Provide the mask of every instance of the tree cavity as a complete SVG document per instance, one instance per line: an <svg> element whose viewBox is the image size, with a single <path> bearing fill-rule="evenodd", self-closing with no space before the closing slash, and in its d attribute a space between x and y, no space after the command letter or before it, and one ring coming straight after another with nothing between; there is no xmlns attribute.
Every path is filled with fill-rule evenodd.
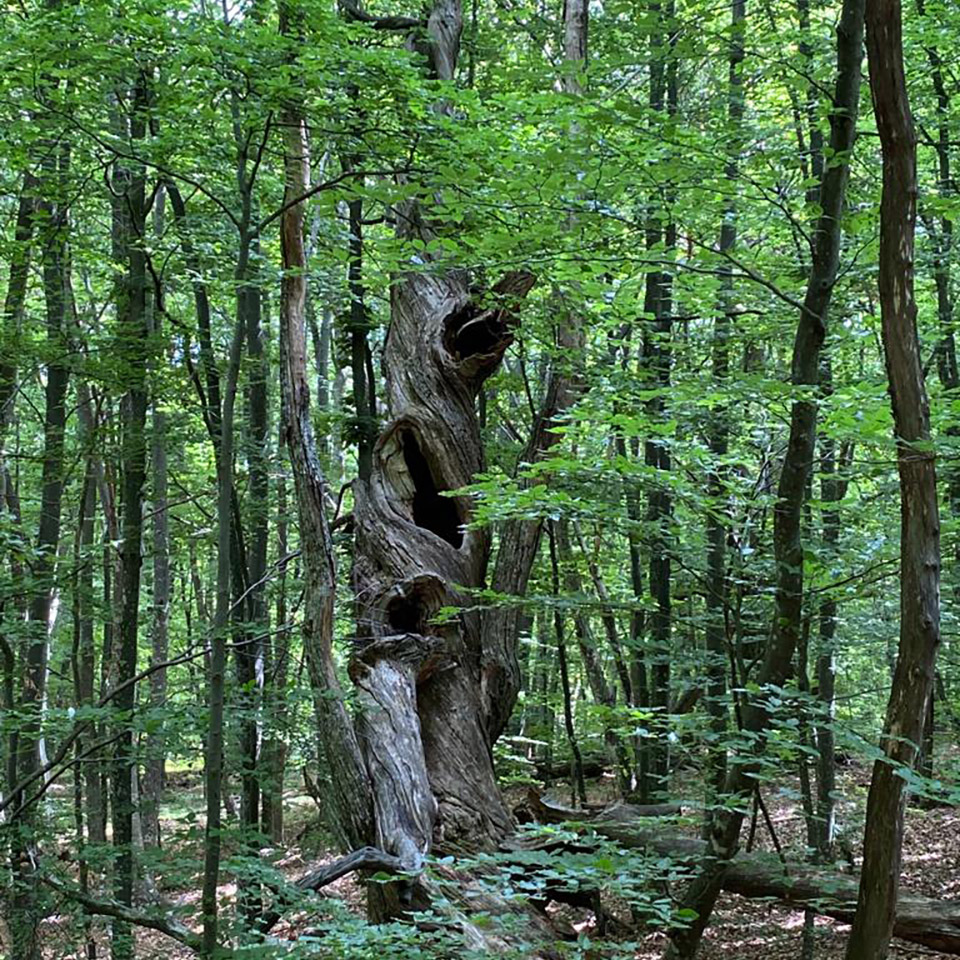
<svg viewBox="0 0 960 960"><path fill-rule="evenodd" d="M412 509L413 520L416 525L433 533L457 549L463 545L463 534L460 517L456 502L451 498L442 496L427 460L413 431L404 430L401 437L401 447L405 464L413 486Z"/></svg>

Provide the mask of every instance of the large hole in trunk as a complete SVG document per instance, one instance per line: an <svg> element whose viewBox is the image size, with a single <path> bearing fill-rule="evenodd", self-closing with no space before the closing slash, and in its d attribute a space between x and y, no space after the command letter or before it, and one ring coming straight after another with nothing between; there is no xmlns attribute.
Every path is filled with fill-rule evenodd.
<svg viewBox="0 0 960 960"><path fill-rule="evenodd" d="M457 506L453 499L442 496L435 483L431 469L412 431L408 430L403 432L402 443L403 457L414 488L412 503L413 520L417 525L434 533L457 549L462 546L463 538Z"/></svg>
<svg viewBox="0 0 960 960"><path fill-rule="evenodd" d="M495 357L501 353L506 345L507 336L499 310L493 309L479 309L473 304L468 304L462 308L450 314L446 319L444 340L447 351L461 361L472 358Z"/></svg>

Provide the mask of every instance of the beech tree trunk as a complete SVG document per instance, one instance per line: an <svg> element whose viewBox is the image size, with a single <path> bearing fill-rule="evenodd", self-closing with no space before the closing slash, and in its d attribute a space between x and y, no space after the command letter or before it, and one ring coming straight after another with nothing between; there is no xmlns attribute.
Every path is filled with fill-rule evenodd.
<svg viewBox="0 0 960 960"><path fill-rule="evenodd" d="M917 186L916 173L916 138L907 95L903 58L900 0L869 0L867 8L867 39L871 89L883 157L879 283L883 340L896 436L901 497L901 576L899 653L881 742L885 756L875 763L868 800L863 863L857 912L846 955L849 960L881 960L886 956L893 928L900 876L906 785L900 771L915 764L932 693L939 642L939 582L940 560L939 520L934 453L930 441L929 411L916 326L913 273Z"/></svg>
<svg viewBox="0 0 960 960"><path fill-rule="evenodd" d="M169 628L171 593L169 511L168 503L167 420L162 398L154 397L152 401L152 433L151 444L153 551L153 606L151 648L151 664L163 664L169 656ZM147 846L160 847L159 809L164 784L166 751L164 726L161 722L146 738L144 772L141 793L141 812L144 841ZM167 671L165 667L156 670L149 678L149 693L151 709L159 712L165 710L167 686ZM155 336L161 329L161 305L149 301L153 307L149 311L151 334ZM163 192L156 197L156 232L161 234Z"/></svg>
<svg viewBox="0 0 960 960"><path fill-rule="evenodd" d="M711 501L707 518L706 648L707 702L712 737L708 789L708 803L716 802L727 773L726 747L722 742L729 720L729 709L726 702L728 665L726 615L728 587L726 549L729 524L724 460L728 455L731 411L725 403L713 413L708 429L709 448L716 460L708 475L707 488ZM746 16L746 0L731 0L731 34L728 63L727 111L732 143L725 169L728 193L718 245L721 254L732 254L737 242L737 193L740 174L738 154L742 132L744 101L742 68L744 57L744 28ZM736 307L732 266L722 263L723 281L718 312L714 324L712 351L712 373L718 389L728 389L730 369L730 338ZM708 811L703 827L708 830L712 814Z"/></svg>

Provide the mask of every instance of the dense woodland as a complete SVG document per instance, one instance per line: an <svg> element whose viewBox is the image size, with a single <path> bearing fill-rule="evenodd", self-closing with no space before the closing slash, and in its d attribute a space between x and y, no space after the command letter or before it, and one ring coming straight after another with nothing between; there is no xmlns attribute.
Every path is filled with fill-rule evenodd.
<svg viewBox="0 0 960 960"><path fill-rule="evenodd" d="M960 955L960 661L956 653L960 559L960 364L957 341L960 96L960 17L938 0L664 0L425 0L421 5L352 0L20 0L3 5L0 66L0 956L14 960L255 957L842 958Z"/></svg>

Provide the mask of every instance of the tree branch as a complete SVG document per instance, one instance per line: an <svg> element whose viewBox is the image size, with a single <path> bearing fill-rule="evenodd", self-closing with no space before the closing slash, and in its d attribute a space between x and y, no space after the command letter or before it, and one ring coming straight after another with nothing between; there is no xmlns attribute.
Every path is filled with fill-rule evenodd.
<svg viewBox="0 0 960 960"><path fill-rule="evenodd" d="M397 873L401 871L401 862L399 858L373 847L363 847L332 863L324 865L306 874L295 882L294 886L300 891L317 891L350 873L360 870L375 870L390 873ZM284 896L281 891L276 890L277 896L273 909L262 917L260 929L263 934L269 932L281 917L284 909L291 905L289 898Z"/></svg>
<svg viewBox="0 0 960 960"><path fill-rule="evenodd" d="M425 21L419 18L399 16L391 16L379 17L368 13L352 0L340 0L340 5L345 14L348 21L360 22L370 25L376 30L393 31L407 31L425 26Z"/></svg>
<svg viewBox="0 0 960 960"><path fill-rule="evenodd" d="M195 952L199 952L201 945L200 937L175 918L167 916L143 913L113 900L102 900L76 889L72 885L52 876L41 874L40 878L42 882L65 897L81 906L87 913L114 918L141 927L157 931L186 946Z"/></svg>

